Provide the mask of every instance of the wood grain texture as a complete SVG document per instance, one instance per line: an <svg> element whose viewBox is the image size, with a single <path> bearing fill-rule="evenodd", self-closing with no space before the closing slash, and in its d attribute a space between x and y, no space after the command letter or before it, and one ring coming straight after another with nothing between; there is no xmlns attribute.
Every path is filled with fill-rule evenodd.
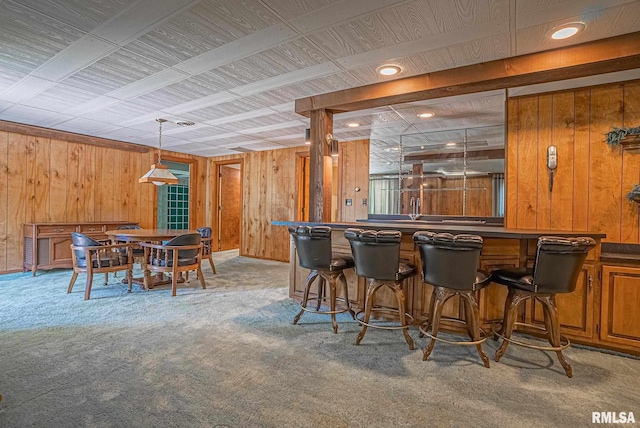
<svg viewBox="0 0 640 428"><path fill-rule="evenodd" d="M574 94L575 100L575 119L574 165L573 169L574 173L573 208L573 226L574 230L588 230L589 198L589 185L590 173L589 169L590 155L590 135L589 130L591 95L590 89L576 90Z"/></svg>
<svg viewBox="0 0 640 428"><path fill-rule="evenodd" d="M536 159L537 155L538 127L538 98L528 98L526 99L521 99L519 104L517 158L516 162L517 168L517 183L518 188L517 203L518 208L516 222L518 228L527 229L536 229L536 212L535 208L537 199L537 163Z"/></svg>
<svg viewBox="0 0 640 428"><path fill-rule="evenodd" d="M220 232L219 250L225 250L239 248L240 242L240 221L242 214L242 198L241 173L240 168L234 168L222 165L220 168L221 172L220 178L222 193L221 191L220 204L221 208L220 213Z"/></svg>
<svg viewBox="0 0 640 428"><path fill-rule="evenodd" d="M518 204L518 168L517 155L519 139L518 135L519 99L509 99L507 102L507 137L505 161L505 226L509 228L517 228Z"/></svg>
<svg viewBox="0 0 640 428"><path fill-rule="evenodd" d="M114 148L90 145L23 134L0 131L0 273L23 269L23 249L22 224L33 221L46 222L89 221L125 221L138 222L142 227L151 228L156 224L156 187L143 185L137 182L143 168L145 172L153 161L153 154L127 151ZM187 155L179 155L181 159L188 159L203 165L206 172L206 159ZM194 214L194 221L202 226L208 214L203 211ZM195 183L206 182L206 176ZM202 189L198 188L194 193L198 196Z"/></svg>
<svg viewBox="0 0 640 428"><path fill-rule="evenodd" d="M621 185L621 170L622 164L619 149L611 149L605 142L605 134L610 131L612 127L622 127L622 110L623 90L621 85L613 85L592 89L591 117L590 126L590 164L589 168L591 176L589 184L589 230L607 233L606 241L615 242L620 242L620 218L622 198Z"/></svg>
<svg viewBox="0 0 640 428"><path fill-rule="evenodd" d="M537 214L536 227L539 229L550 229L551 225L551 205L552 193L549 192L549 173L547 167L546 155L548 146L553 144L553 95L544 95L539 97L538 119L537 158L538 183L537 190Z"/></svg>
<svg viewBox="0 0 640 428"><path fill-rule="evenodd" d="M6 254L7 250L8 226L8 206L6 202L8 199L8 140L9 134L6 132L0 131L0 272L7 271L7 261Z"/></svg>
<svg viewBox="0 0 640 428"><path fill-rule="evenodd" d="M627 243L636 243L640 242L640 218L638 205L623 198L621 207L620 241ZM634 185L640 184L640 151L636 150L624 150L622 153L622 193L623 197L632 189ZM640 82L626 84L624 88L624 127L635 127L640 126L640 102L636 101L640 99Z"/></svg>
<svg viewBox="0 0 640 428"><path fill-rule="evenodd" d="M337 221L355 221L358 219L366 219L368 214L368 205L363 205L363 200L366 199L368 204L369 182L369 139L365 140L358 140L340 143L339 169L338 180L338 195L337 199L338 207ZM348 207L346 203L347 198L351 200L352 204ZM360 189L356 192L356 188Z"/></svg>
<svg viewBox="0 0 640 428"><path fill-rule="evenodd" d="M507 175L506 226L528 227L526 222L530 211L537 212L537 229L605 232L609 242L640 243L640 210L624 197L633 185L640 182L640 154L635 151L612 148L606 144L605 134L615 127L634 127L640 120L640 81L612 84L540 95L526 96L508 100ZM558 165L551 202L548 207L542 192L548 184L546 170L546 136L558 149ZM538 165L538 196L534 204L528 205L529 183L531 161ZM538 101L538 129L523 133L522 124L533 123L532 105ZM522 149L537 143L538 148L534 158L522 159ZM512 130L515 123L519 125L516 133ZM515 158L517 167L512 169Z"/></svg>

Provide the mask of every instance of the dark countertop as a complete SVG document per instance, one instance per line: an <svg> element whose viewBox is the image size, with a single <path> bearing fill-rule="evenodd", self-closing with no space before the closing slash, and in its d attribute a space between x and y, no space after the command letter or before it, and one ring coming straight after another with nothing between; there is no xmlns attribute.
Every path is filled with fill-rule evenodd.
<svg viewBox="0 0 640 428"><path fill-rule="evenodd" d="M496 226L488 226L476 223L468 224L434 224L430 222L425 222L406 220L399 220L395 221L387 221L379 223L368 221L325 223L282 221L273 221L272 224L276 226L295 226L299 225L318 226L328 226L337 229L357 228L362 229L391 230L399 230L404 233L412 233L418 231L446 232L454 234L466 233L478 235L487 238L505 238L528 239L536 239L541 236L563 236L568 237L587 236L596 239L606 237L606 234L586 231L558 231L519 229L512 229Z"/></svg>

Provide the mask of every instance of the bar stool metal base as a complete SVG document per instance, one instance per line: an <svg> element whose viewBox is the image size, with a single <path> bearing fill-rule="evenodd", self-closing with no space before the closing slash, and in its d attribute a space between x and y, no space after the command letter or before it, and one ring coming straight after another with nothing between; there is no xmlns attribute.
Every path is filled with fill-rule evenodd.
<svg viewBox="0 0 640 428"><path fill-rule="evenodd" d="M435 340L439 341L453 345L463 346L476 345L480 344L484 342L488 339L488 335L484 329L480 328L479 329L481 335L481 339L473 341L462 340L458 341L449 340L445 339L435 336L431 335L428 331L423 328L423 326L419 326L420 338L426 336ZM441 321L458 323L467 325L465 321L448 317L442 317Z"/></svg>
<svg viewBox="0 0 640 428"><path fill-rule="evenodd" d="M564 335L560 335L561 345L559 346L542 346L516 340L512 338L507 338L496 329L495 323L492 327L492 333L494 334L494 338L496 341L498 337L510 343L520 346L528 348L533 349L544 351L561 351L567 349L571 344L570 340ZM524 323L517 322L513 325L517 326L521 326L529 328L538 330L546 333L546 329L535 325ZM502 355L496 358L499 359Z"/></svg>

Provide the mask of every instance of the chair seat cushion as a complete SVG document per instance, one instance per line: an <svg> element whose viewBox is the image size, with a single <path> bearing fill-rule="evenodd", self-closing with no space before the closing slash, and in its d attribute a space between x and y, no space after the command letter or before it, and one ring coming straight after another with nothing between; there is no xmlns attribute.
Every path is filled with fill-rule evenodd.
<svg viewBox="0 0 640 428"><path fill-rule="evenodd" d="M401 262L399 264L398 272L396 276L397 280L403 280L409 277L414 275L416 273L416 269L412 266Z"/></svg>
<svg viewBox="0 0 640 428"><path fill-rule="evenodd" d="M533 270L528 268L517 268L513 269L502 269L493 271L491 277L492 281L510 287L528 291L534 291L535 288L533 282Z"/></svg>
<svg viewBox="0 0 640 428"><path fill-rule="evenodd" d="M167 261L164 259L160 259L154 258L152 262L152 264L156 266L167 267L172 267L173 265L173 260L171 259ZM197 257L192 257L194 258L179 258L178 261L178 266L183 266L192 265L197 263Z"/></svg>
<svg viewBox="0 0 640 428"><path fill-rule="evenodd" d="M350 256L344 256L336 256L332 257L331 261L330 270L335 271L353 268L355 265L353 258Z"/></svg>
<svg viewBox="0 0 640 428"><path fill-rule="evenodd" d="M94 268L114 266L118 266L121 265L119 258L117 256L113 256L110 261L108 258L101 258L100 263L100 267L98 264L98 260L94 259L92 262L92 267ZM86 258L78 258L77 261L77 266L83 268L87 267L87 263ZM122 264L122 265L126 265L126 258Z"/></svg>

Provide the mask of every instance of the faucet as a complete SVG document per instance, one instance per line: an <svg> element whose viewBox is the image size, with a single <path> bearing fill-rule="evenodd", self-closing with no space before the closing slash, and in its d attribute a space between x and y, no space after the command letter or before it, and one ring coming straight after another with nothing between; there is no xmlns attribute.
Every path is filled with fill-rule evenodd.
<svg viewBox="0 0 640 428"><path fill-rule="evenodd" d="M413 221L419 219L421 215L420 212L420 198L411 197L410 202L411 210L411 214L409 214L410 219Z"/></svg>

